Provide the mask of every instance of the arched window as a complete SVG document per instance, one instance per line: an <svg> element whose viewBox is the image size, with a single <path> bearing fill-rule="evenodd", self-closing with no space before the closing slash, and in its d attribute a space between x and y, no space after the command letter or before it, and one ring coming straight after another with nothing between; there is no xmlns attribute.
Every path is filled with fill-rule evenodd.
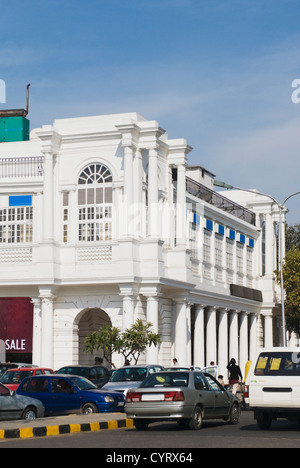
<svg viewBox="0 0 300 468"><path fill-rule="evenodd" d="M85 168L81 173L78 180L78 213L79 225L78 238L79 242L90 242L107 241L112 239L112 175L109 169L105 166L98 163L94 163Z"/></svg>

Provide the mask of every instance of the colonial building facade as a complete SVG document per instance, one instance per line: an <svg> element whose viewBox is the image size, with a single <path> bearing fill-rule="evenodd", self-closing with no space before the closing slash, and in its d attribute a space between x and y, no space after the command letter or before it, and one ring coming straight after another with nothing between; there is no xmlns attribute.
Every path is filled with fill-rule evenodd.
<svg viewBox="0 0 300 468"><path fill-rule="evenodd" d="M138 318L151 322L155 331L161 335L161 345L148 349L140 362L170 364L175 356L181 365L190 364L203 367L213 360L219 365L219 372L226 377L226 365L233 356L242 367L253 357L258 346L280 344L280 309L278 305L279 292L274 277L277 261L276 225L279 219L278 208L265 197L254 196L239 204L214 191L214 175L200 166L188 166L188 156L192 149L184 139L170 139L156 121L150 121L135 113L121 114L60 120L32 131L29 141L0 143L0 298L29 298L33 308L32 363L56 369L65 364L94 362L95 357L84 353L84 340L88 334L106 324L125 330ZM116 367L124 364L117 354L114 359Z"/></svg>

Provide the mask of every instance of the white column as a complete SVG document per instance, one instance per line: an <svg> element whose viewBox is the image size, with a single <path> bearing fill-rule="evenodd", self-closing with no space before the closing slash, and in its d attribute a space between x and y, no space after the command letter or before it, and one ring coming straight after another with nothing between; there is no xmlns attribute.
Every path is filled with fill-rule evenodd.
<svg viewBox="0 0 300 468"><path fill-rule="evenodd" d="M148 180L148 235L151 237L158 237L158 156L157 149L155 148L149 150Z"/></svg>
<svg viewBox="0 0 300 468"><path fill-rule="evenodd" d="M273 347L273 325L272 312L268 312L270 313L263 313L264 319L264 346L267 347Z"/></svg>
<svg viewBox="0 0 300 468"><path fill-rule="evenodd" d="M176 213L176 245L185 245L186 241L186 231L185 233L186 227L186 168L185 164L181 164L177 166L177 190Z"/></svg>
<svg viewBox="0 0 300 468"><path fill-rule="evenodd" d="M239 314L240 318L240 331L239 352L239 363L243 377L244 377L245 373L245 367L248 360L248 317L246 313L247 312L242 312Z"/></svg>
<svg viewBox="0 0 300 468"><path fill-rule="evenodd" d="M238 312L233 310L231 313L230 318L229 342L229 360L233 358L238 362L239 356L239 350L238 329Z"/></svg>
<svg viewBox="0 0 300 468"><path fill-rule="evenodd" d="M133 178L134 182L133 187L133 205L134 223L134 227L133 234L136 238L142 235L142 223L143 201L143 193L142 189L143 179L142 154L140 149L136 149L133 164Z"/></svg>
<svg viewBox="0 0 300 468"><path fill-rule="evenodd" d="M33 307L33 336L32 363L35 365L41 366L41 337L42 329L41 306L41 302L40 298L32 298L31 303L32 301Z"/></svg>
<svg viewBox="0 0 300 468"><path fill-rule="evenodd" d="M255 359L257 350L257 318L256 314L252 313L251 315L250 313L250 321L249 325L250 331L250 345L249 358L252 362Z"/></svg>
<svg viewBox="0 0 300 468"><path fill-rule="evenodd" d="M133 199L133 148L130 146L125 146L124 149L124 205L125 215L123 218L124 223L123 228L124 234L128 236L132 235L132 222L131 215Z"/></svg>
<svg viewBox="0 0 300 468"><path fill-rule="evenodd" d="M219 317L218 340L218 359L217 363L219 368L219 374L223 375L226 382L227 379L227 370L226 368L228 364L228 313L227 309L219 309Z"/></svg>
<svg viewBox="0 0 300 468"><path fill-rule="evenodd" d="M188 365L191 365L192 363L192 340L191 321L191 305L192 304L188 303L186 305L186 310L187 330L187 361Z"/></svg>
<svg viewBox="0 0 300 468"><path fill-rule="evenodd" d="M270 214L266 214L266 232L265 247L266 251L265 253L266 271L266 275L273 275L274 270L273 253L274 232L272 215Z"/></svg>
<svg viewBox="0 0 300 468"><path fill-rule="evenodd" d="M187 365L187 331L186 308L186 303L184 299L176 301L175 326L175 343L174 350L175 354L174 357L177 358L179 365Z"/></svg>
<svg viewBox="0 0 300 468"><path fill-rule="evenodd" d="M216 312L216 308L214 307L209 307L207 313L207 325L206 348L206 363L208 366L211 361L217 362L217 331Z"/></svg>
<svg viewBox="0 0 300 468"><path fill-rule="evenodd" d="M53 206L54 199L53 194L53 155L48 152L43 156L45 157L44 166L44 182L43 205L43 240L53 240L53 219L54 215Z"/></svg>
<svg viewBox="0 0 300 468"><path fill-rule="evenodd" d="M195 307L195 313L194 336L194 366L201 367L201 368L205 366L205 337L204 314L204 306L196 304Z"/></svg>
<svg viewBox="0 0 300 468"><path fill-rule="evenodd" d="M132 326L134 322L134 297L131 295L124 295L123 298L123 303L122 324L122 331L124 331Z"/></svg>
<svg viewBox="0 0 300 468"><path fill-rule="evenodd" d="M42 326L41 341L41 366L53 368L54 362L54 310L53 303L55 298L51 292L52 291L44 291L40 292L41 304L41 322Z"/></svg>
<svg viewBox="0 0 300 468"><path fill-rule="evenodd" d="M152 324L152 328L153 332L157 334L158 332L158 313L159 297L155 296L151 296L147 297L147 322L151 322ZM158 346L153 345L147 348L146 356L146 360L147 364L157 364L158 362Z"/></svg>

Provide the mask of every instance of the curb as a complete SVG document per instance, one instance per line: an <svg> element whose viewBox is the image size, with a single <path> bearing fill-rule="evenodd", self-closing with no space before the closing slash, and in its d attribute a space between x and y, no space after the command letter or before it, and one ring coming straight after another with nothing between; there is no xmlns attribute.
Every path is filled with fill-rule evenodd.
<svg viewBox="0 0 300 468"><path fill-rule="evenodd" d="M0 439L21 439L37 437L55 436L81 432L92 432L110 429L132 428L134 427L132 419L124 419L120 420L116 420L78 424L69 424L26 428L18 429L14 429L0 430Z"/></svg>

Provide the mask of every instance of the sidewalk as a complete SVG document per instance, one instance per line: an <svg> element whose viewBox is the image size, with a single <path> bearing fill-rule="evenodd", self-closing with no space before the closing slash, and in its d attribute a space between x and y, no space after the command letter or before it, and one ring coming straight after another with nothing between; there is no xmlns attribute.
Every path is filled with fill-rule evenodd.
<svg viewBox="0 0 300 468"><path fill-rule="evenodd" d="M28 438L35 437L41 437L79 432L98 431L108 429L112 429L129 428L133 427L133 422L131 419L127 419L125 413L97 413L99 414L85 415L72 415L53 417L43 418L32 421L17 420L11 421L0 421L0 439Z"/></svg>

